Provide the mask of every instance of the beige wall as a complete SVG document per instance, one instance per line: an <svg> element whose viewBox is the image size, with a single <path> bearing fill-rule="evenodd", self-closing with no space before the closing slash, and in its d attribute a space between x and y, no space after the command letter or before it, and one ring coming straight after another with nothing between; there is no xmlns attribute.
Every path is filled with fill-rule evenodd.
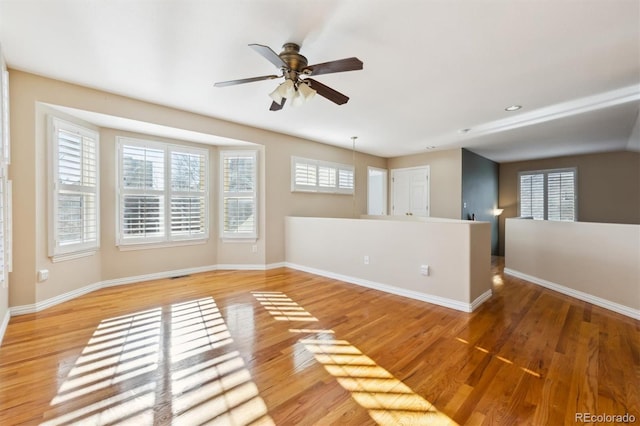
<svg viewBox="0 0 640 426"><path fill-rule="evenodd" d="M640 224L640 153L628 151L562 157L500 164L499 175L499 207L505 209L500 218L500 253L504 254L504 239L505 219L518 216L517 198L518 172L525 171L577 167L578 212L578 221L589 222Z"/></svg>
<svg viewBox="0 0 640 426"><path fill-rule="evenodd" d="M341 279L462 310L469 310L471 304L482 295L489 296L492 286L490 271L490 224L481 222L429 220L405 220L349 219L288 217L286 232L286 257L288 265ZM420 265L429 265L430 272L427 277L420 273ZM369 256L369 264L364 264L364 256Z"/></svg>
<svg viewBox="0 0 640 426"><path fill-rule="evenodd" d="M630 308L635 311L636 317L640 318L640 229L640 225L542 221L538 221L512 218L507 220L506 229L506 242L505 271L511 270L533 278L545 281Z"/></svg>
<svg viewBox="0 0 640 426"><path fill-rule="evenodd" d="M389 170L430 165L430 216L457 219L461 219L462 193L462 149L452 149L452 150L432 152L399 157L389 159L387 165ZM391 185L390 181L389 202L392 203Z"/></svg>
<svg viewBox="0 0 640 426"><path fill-rule="evenodd" d="M266 152L268 168L267 177L266 200L268 212L267 239L270 243L266 261L270 264L283 261L285 253L284 241L282 237L284 233L284 218L291 215L298 216L333 217L358 217L362 214L366 213L367 203L366 197L367 167L372 166L380 168L386 168L386 159L375 157L357 152L355 157L356 171L355 179L357 191L355 195L317 194L290 191L290 156L296 156L348 164L352 164L353 154L350 150L336 149L328 150L325 146L318 144L302 144L296 141L283 141L282 143L269 145ZM273 239L278 243L272 243Z"/></svg>
<svg viewBox="0 0 640 426"><path fill-rule="evenodd" d="M366 166L386 167L386 159L362 154L356 154L356 196L291 193L290 188L290 157L294 155L351 164L353 158L351 150L334 147L119 96L10 69L12 163L8 172L14 183L14 265L9 296L9 305L14 307L32 305L101 281L209 265L260 265L284 262L284 217L292 214L340 217L349 217L366 213ZM259 154L261 183L259 198L261 216L258 241L254 243L227 243L219 240L217 218L218 214L217 199L218 181L217 148L210 148L213 171L212 175L211 238L205 245L121 252L115 246L115 214L113 210L115 192L115 136L126 132L101 128L101 248L97 255L53 264L47 256L46 108L41 103L57 105L194 131L261 145ZM50 279L43 283L36 283L36 270L45 268L50 270ZM257 252L252 251L252 244L257 245Z"/></svg>

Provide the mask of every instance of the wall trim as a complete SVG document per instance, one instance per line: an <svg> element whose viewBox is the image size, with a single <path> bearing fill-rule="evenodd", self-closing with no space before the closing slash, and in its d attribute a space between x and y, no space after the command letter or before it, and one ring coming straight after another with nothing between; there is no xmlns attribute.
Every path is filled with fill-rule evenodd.
<svg viewBox="0 0 640 426"><path fill-rule="evenodd" d="M130 284L158 279L171 278L169 277L212 271L219 268L216 264L207 266L188 268L134 276L101 281L71 291L33 304L17 306L9 308L10 315L13 316L36 313L48 308L70 300L74 299L83 295L100 289L114 286Z"/></svg>
<svg viewBox="0 0 640 426"><path fill-rule="evenodd" d="M285 262L286 267L317 275L350 283L392 294L401 296L441 306L460 311L470 313L491 296L492 293L490 289L477 298L471 303L466 303L451 299L400 288L386 284L349 276L305 266L293 263Z"/></svg>
<svg viewBox="0 0 640 426"><path fill-rule="evenodd" d="M575 298L592 304L612 311L638 320L640 320L640 310L634 309L630 307L623 305L577 290L549 281L533 276L505 267L504 269L504 273L530 282L541 286Z"/></svg>
<svg viewBox="0 0 640 426"><path fill-rule="evenodd" d="M192 274L212 271L219 268L215 265L211 265L207 266L188 268L141 275L108 280L99 282L101 288L130 284L158 279L162 279Z"/></svg>
<svg viewBox="0 0 640 426"><path fill-rule="evenodd" d="M286 262L276 262L278 263L274 263L268 264L266 266L266 270L268 270L280 268L286 267Z"/></svg>
<svg viewBox="0 0 640 426"><path fill-rule="evenodd" d="M259 271L267 269L265 264L220 264L216 266L218 270L241 270L245 271L250 270L255 270Z"/></svg>
<svg viewBox="0 0 640 426"><path fill-rule="evenodd" d="M0 323L0 345L1 345L11 316L11 313L8 309L7 311L4 316L4 317Z"/></svg>
<svg viewBox="0 0 640 426"><path fill-rule="evenodd" d="M493 294L491 289L489 289L476 298L470 305L471 309L470 312L472 312L476 310L480 305L489 299L492 295Z"/></svg>

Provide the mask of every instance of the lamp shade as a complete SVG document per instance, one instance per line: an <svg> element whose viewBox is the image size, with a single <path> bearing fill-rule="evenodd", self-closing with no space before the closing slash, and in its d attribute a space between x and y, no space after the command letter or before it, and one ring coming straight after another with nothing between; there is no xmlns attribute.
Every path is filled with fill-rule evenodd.
<svg viewBox="0 0 640 426"><path fill-rule="evenodd" d="M315 89L310 88L308 84L302 82L299 83L296 91L295 91L291 105L295 107L302 105L312 98L316 93Z"/></svg>
<svg viewBox="0 0 640 426"><path fill-rule="evenodd" d="M316 90L312 89L308 84L304 83L300 83L298 86L298 90L299 94L303 97L305 102L309 100L315 96L316 92Z"/></svg>
<svg viewBox="0 0 640 426"><path fill-rule="evenodd" d="M276 103L281 104L283 98L288 99L292 97L294 93L294 83L291 79L287 79L282 83L271 93L269 95Z"/></svg>

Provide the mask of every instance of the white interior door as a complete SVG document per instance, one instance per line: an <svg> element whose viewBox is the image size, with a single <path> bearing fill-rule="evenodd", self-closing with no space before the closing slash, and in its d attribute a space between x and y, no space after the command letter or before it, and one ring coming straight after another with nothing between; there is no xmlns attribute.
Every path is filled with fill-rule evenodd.
<svg viewBox="0 0 640 426"><path fill-rule="evenodd" d="M367 201L368 207L366 212L370 215L387 215L387 170L372 167L368 167L368 196Z"/></svg>
<svg viewBox="0 0 640 426"><path fill-rule="evenodd" d="M402 169L396 169L392 170L392 197L393 201L392 210L392 215L429 217L429 166L425 167Z"/></svg>

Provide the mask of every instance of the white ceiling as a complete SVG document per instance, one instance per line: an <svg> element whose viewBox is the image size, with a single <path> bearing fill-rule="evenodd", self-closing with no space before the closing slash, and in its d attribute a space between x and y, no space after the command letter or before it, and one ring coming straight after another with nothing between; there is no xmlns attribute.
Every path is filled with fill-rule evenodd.
<svg viewBox="0 0 640 426"><path fill-rule="evenodd" d="M640 0L305 0L0 0L0 41L9 67L172 107L339 146L351 147L351 136L358 136L357 150L386 157L464 147L499 162L640 147L634 127L640 105ZM319 76L315 78L352 98L340 107L318 96L302 107L271 111L269 94L279 82L271 80L215 89L213 82L278 73L274 66L246 46L250 43L266 44L278 53L284 42L298 42L310 64L356 56L364 62L364 70ZM524 106L520 111L508 113L503 108L515 103Z"/></svg>

